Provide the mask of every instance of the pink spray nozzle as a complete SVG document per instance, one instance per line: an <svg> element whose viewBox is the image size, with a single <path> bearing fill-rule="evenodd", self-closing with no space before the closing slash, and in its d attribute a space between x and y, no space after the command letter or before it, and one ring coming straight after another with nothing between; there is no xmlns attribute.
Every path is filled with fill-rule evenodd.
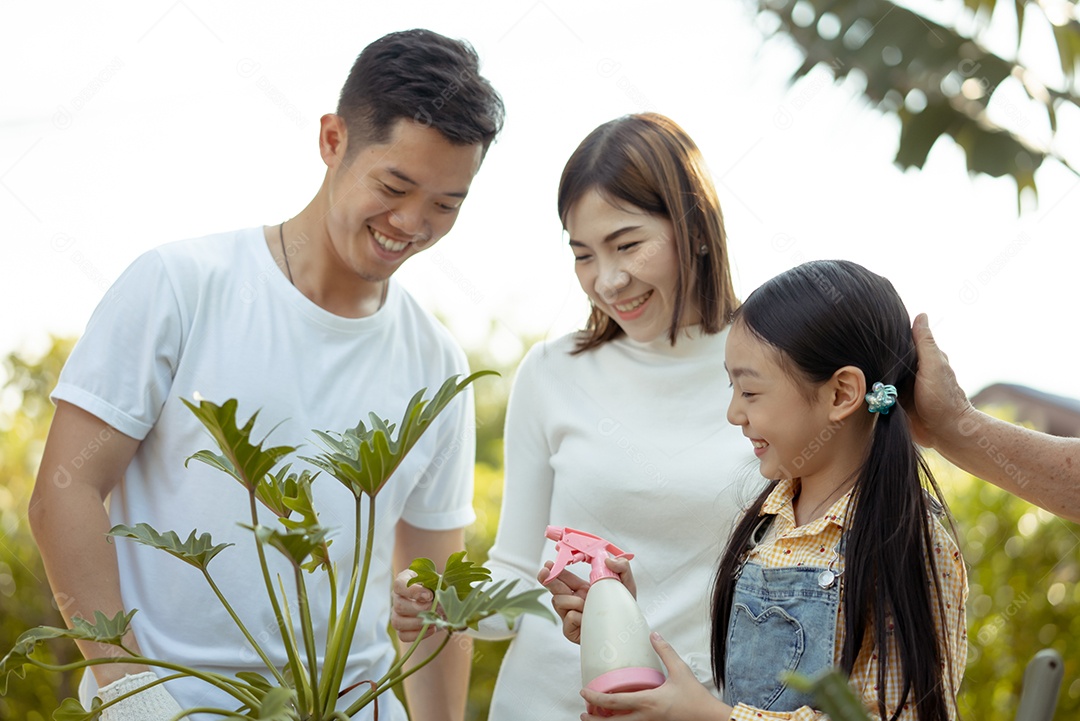
<svg viewBox="0 0 1080 721"><path fill-rule="evenodd" d="M546 585L554 580L567 565L582 561L589 561L591 566L590 582L609 577L618 578L617 574L607 568L605 561L609 554L617 558L633 559L633 555L625 552L613 544L596 535L566 527L547 526L545 537L556 541L557 557L544 583Z"/></svg>

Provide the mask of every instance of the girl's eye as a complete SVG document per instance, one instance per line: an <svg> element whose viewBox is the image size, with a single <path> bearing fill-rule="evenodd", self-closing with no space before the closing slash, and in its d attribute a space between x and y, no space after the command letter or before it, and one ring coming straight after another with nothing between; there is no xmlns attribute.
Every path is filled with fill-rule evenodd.
<svg viewBox="0 0 1080 721"><path fill-rule="evenodd" d="M394 188L384 183L383 186L384 190L389 194L395 196L401 196L405 195L405 191Z"/></svg>
<svg viewBox="0 0 1080 721"><path fill-rule="evenodd" d="M575 255L575 262L583 262L591 258L591 256L587 254L582 254L584 255Z"/></svg>
<svg viewBox="0 0 1080 721"><path fill-rule="evenodd" d="M460 206L450 205L442 203L437 203L438 208L445 212L452 212L458 210Z"/></svg>
<svg viewBox="0 0 1080 721"><path fill-rule="evenodd" d="M618 250L621 251L629 250L641 244L641 241L636 241L627 243L616 246Z"/></svg>
<svg viewBox="0 0 1080 721"><path fill-rule="evenodd" d="M753 397L757 395L756 393L745 392L741 392L741 396L748 399Z"/></svg>

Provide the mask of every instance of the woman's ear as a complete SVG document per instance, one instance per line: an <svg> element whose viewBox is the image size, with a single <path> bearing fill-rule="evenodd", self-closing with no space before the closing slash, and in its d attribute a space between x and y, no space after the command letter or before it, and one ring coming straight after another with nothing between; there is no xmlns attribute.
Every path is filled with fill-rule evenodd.
<svg viewBox="0 0 1080 721"><path fill-rule="evenodd" d="M867 385L864 373L861 369L851 365L842 367L836 371L826 385L828 391L829 411L829 421L842 421L865 406L865 396L867 392Z"/></svg>

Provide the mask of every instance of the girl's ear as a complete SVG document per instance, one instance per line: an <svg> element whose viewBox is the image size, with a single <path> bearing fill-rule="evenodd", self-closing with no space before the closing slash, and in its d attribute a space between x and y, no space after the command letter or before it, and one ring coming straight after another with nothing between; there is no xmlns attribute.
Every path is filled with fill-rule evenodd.
<svg viewBox="0 0 1080 721"><path fill-rule="evenodd" d="M863 371L855 366L844 366L837 370L826 384L830 406L828 416L830 421L840 421L847 418L857 411L865 407L865 396L867 392L867 384Z"/></svg>

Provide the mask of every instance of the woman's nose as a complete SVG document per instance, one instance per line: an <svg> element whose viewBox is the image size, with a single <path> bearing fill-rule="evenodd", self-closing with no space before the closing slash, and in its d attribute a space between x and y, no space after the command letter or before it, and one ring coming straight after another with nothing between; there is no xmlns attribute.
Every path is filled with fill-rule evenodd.
<svg viewBox="0 0 1080 721"><path fill-rule="evenodd" d="M620 267L612 265L602 270L597 279L596 286L596 290L605 302L612 302L617 299L619 292L628 285L630 278L629 274Z"/></svg>

